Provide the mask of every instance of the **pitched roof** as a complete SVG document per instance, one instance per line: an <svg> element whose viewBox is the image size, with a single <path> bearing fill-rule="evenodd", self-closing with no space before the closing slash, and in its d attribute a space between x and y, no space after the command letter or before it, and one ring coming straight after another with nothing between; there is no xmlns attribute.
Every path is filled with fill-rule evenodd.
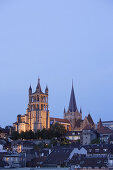
<svg viewBox="0 0 113 170"><path fill-rule="evenodd" d="M112 134L113 132L113 130L112 130L107 127L102 126L101 128L97 130L98 133L103 134Z"/></svg>
<svg viewBox="0 0 113 170"><path fill-rule="evenodd" d="M103 134L109 134L113 133L113 130L109 129L108 127L104 127L102 124L102 122L100 118L97 128L98 133Z"/></svg>
<svg viewBox="0 0 113 170"><path fill-rule="evenodd" d="M69 157L71 152L73 151L73 148L66 148L58 147L60 148L53 149L53 150L47 158L45 162L43 163L46 165L58 165L66 161L66 159L67 161Z"/></svg>
<svg viewBox="0 0 113 170"><path fill-rule="evenodd" d="M90 126L92 125L87 125L82 129L85 130L92 130L94 129Z"/></svg>
<svg viewBox="0 0 113 170"><path fill-rule="evenodd" d="M99 129L104 126L102 124L101 118L100 118L97 128L98 129Z"/></svg>
<svg viewBox="0 0 113 170"><path fill-rule="evenodd" d="M76 112L77 108L75 96L74 91L73 85L72 83L72 87L70 99L69 106L68 110L71 112Z"/></svg>
<svg viewBox="0 0 113 170"><path fill-rule="evenodd" d="M75 127L80 127L83 121L84 120L78 119L75 123Z"/></svg>
<svg viewBox="0 0 113 170"><path fill-rule="evenodd" d="M93 119L92 118L90 114L89 113L87 118L90 124L93 125L94 125Z"/></svg>
<svg viewBox="0 0 113 170"><path fill-rule="evenodd" d="M67 123L70 124L69 120L65 119L57 118L50 117L50 121L53 120L57 122L63 123Z"/></svg>

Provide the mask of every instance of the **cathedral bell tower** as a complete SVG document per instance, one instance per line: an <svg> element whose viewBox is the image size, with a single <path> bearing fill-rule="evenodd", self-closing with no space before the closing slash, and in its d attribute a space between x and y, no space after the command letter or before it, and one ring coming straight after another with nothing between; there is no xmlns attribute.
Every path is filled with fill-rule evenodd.
<svg viewBox="0 0 113 170"><path fill-rule="evenodd" d="M49 111L48 108L48 88L46 85L45 93L42 92L40 83L40 79L38 77L38 82L36 87L36 91L33 93L32 94L32 89L30 85L29 92L29 102L27 112L28 118L29 116L29 130L35 131L35 133L38 129L41 130L44 128L46 129L50 127Z"/></svg>
<svg viewBox="0 0 113 170"><path fill-rule="evenodd" d="M82 117L82 113L78 111L76 102L74 90L73 86L73 82L72 85L70 100L69 105L67 112L66 112L64 108L64 119L66 119L70 121L71 125L71 129L74 130L76 122L76 121L80 119L81 121Z"/></svg>

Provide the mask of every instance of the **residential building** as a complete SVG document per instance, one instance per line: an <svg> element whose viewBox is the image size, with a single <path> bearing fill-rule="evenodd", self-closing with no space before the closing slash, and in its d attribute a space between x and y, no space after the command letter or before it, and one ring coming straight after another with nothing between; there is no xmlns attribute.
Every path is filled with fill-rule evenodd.
<svg viewBox="0 0 113 170"><path fill-rule="evenodd" d="M101 119L100 120L97 127L97 131L100 135L100 142L103 143L109 143L110 136L112 136L113 134L113 130L108 128L108 127L103 126Z"/></svg>
<svg viewBox="0 0 113 170"><path fill-rule="evenodd" d="M12 150L18 152L18 153L23 152L32 151L33 150L35 145L32 141L27 141L29 140L25 141L17 140L18 141L13 141L12 144Z"/></svg>
<svg viewBox="0 0 113 170"><path fill-rule="evenodd" d="M111 144L89 144L91 145L86 145L84 146L87 151L87 155L90 156L106 156L110 155L113 156L113 145Z"/></svg>
<svg viewBox="0 0 113 170"><path fill-rule="evenodd" d="M91 144L92 141L96 139L97 139L98 135L96 130L90 127L92 126L88 125L82 130L82 144L85 145Z"/></svg>
<svg viewBox="0 0 113 170"><path fill-rule="evenodd" d="M69 163L72 158L74 154L82 154L86 155L87 154L87 150L83 148L79 148L67 147L56 147L56 149L55 147L47 158L45 162L44 160L43 166L50 167L57 167L58 165L63 166L69 166Z"/></svg>
<svg viewBox="0 0 113 170"><path fill-rule="evenodd" d="M67 139L71 141L77 142L78 140L79 142L81 137L82 131L68 131L65 136L66 138Z"/></svg>
<svg viewBox="0 0 113 170"><path fill-rule="evenodd" d="M113 130L113 121L102 121L102 125L106 127L108 127L108 128ZM99 122L98 121L98 123L99 123Z"/></svg>
<svg viewBox="0 0 113 170"><path fill-rule="evenodd" d="M8 154L3 157L3 159L9 166L10 167L16 168L17 167L25 167L26 165L26 155L22 153L14 153L16 154L11 153L13 154Z"/></svg>

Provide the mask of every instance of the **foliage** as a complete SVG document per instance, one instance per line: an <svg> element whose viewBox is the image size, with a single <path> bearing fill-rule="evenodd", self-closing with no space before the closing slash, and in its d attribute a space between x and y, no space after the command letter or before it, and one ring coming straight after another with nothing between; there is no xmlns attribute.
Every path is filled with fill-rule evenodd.
<svg viewBox="0 0 113 170"><path fill-rule="evenodd" d="M14 140L20 139L19 138L20 136L18 132L16 131L15 130L12 134L12 137L10 137Z"/></svg>
<svg viewBox="0 0 113 170"><path fill-rule="evenodd" d="M56 123L52 125L51 130L53 132L53 136L56 137L60 137L66 133L65 127L62 125L58 123Z"/></svg>
<svg viewBox="0 0 113 170"><path fill-rule="evenodd" d="M34 132L30 130L31 131L21 132L22 133L14 132L12 133L12 137L10 137L14 140L21 139L27 139L25 140L32 139L52 139L56 137L57 139L65 135L66 131L64 126L58 123L55 123L55 125L54 123L50 129L44 129L40 131L41 130L37 130L37 131L35 134Z"/></svg>
<svg viewBox="0 0 113 170"><path fill-rule="evenodd" d="M98 138L93 140L92 139L91 144L100 144L100 139Z"/></svg>

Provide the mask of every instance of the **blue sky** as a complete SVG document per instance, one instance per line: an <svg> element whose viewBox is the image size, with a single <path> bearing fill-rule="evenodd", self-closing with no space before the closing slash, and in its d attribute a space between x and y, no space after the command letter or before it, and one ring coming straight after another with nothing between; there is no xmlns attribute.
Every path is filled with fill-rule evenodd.
<svg viewBox="0 0 113 170"><path fill-rule="evenodd" d="M25 114L28 102L28 89L31 83L34 92L36 87L38 76L40 77L42 89L44 90L47 83L49 90L49 105L50 115L56 117L63 117L63 113L64 107L68 108L70 95L72 84L72 78L74 85L75 93L78 109L82 106L83 118L90 112L96 124L100 117L104 120L113 120L113 43L113 0L107 0L48 0L35 1L27 0L1 0L0 3L0 117L0 126L10 125L16 121L16 116L19 114Z"/></svg>

